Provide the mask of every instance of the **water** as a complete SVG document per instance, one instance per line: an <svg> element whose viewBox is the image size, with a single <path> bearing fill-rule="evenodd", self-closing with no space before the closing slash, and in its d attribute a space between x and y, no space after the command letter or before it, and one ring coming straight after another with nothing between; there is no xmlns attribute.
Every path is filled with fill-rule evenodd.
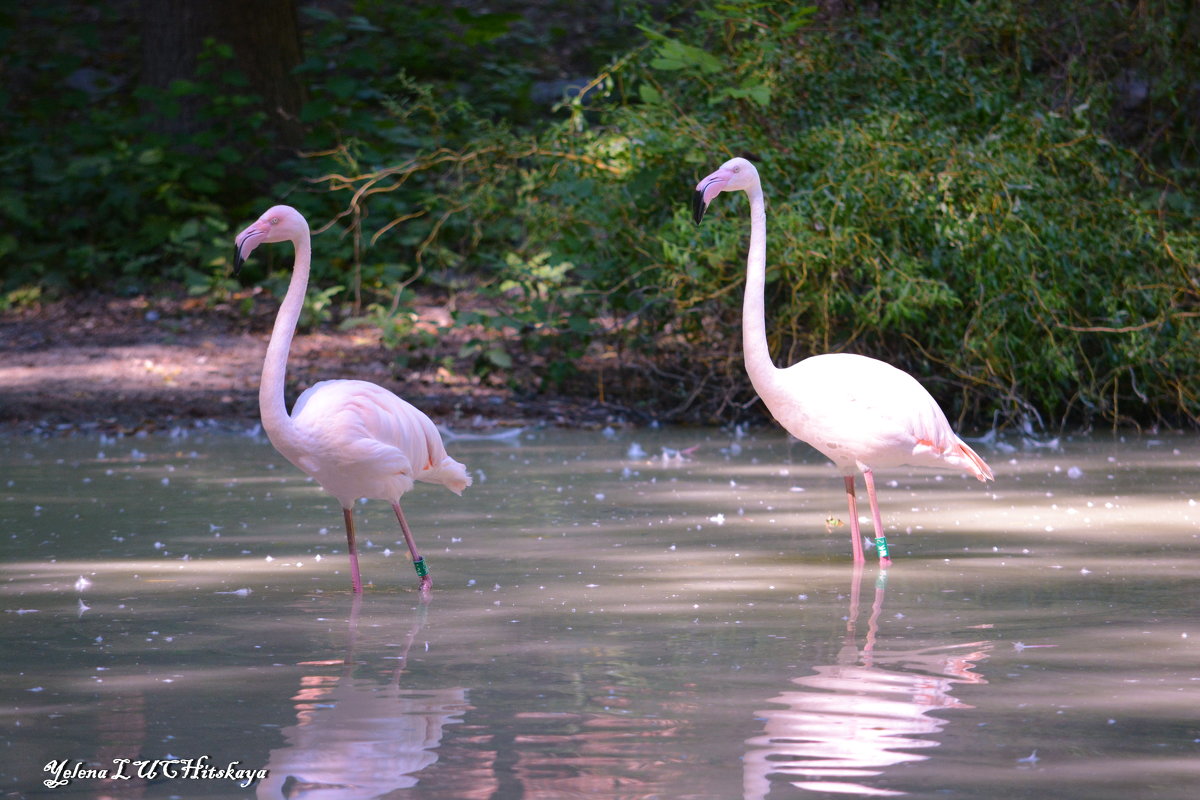
<svg viewBox="0 0 1200 800"><path fill-rule="evenodd" d="M398 798L794 798L908 796L920 798L1194 798L1200 769L1200 438L1065 439L1058 447L980 446L998 476L989 486L951 473L883 473L878 482L895 565L852 569L841 480L816 454L769 428L744 437L717 430L527 431L516 438L449 441L477 481L462 497L420 485L404 508L435 579L432 602L422 605L401 535L385 503L358 507L365 597L352 599L339 508L257 437L195 428L168 437L0 439L0 709L0 794L6 796ZM67 769L53 789L52 761Z"/></svg>

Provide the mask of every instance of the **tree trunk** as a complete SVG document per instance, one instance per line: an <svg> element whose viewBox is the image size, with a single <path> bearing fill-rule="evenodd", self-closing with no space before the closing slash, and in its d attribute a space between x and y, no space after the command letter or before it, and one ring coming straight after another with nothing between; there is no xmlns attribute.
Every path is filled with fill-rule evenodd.
<svg viewBox="0 0 1200 800"><path fill-rule="evenodd" d="M142 47L142 85L164 90L177 80L194 80L208 38L233 47L233 66L249 79L249 85L238 91L261 96L270 127L284 146L298 147L304 134L298 118L305 99L304 84L293 74L302 57L299 23L295 0L139 0ZM159 115L159 130L184 137L203 131L209 126L201 117L202 97L190 96L183 98L178 114ZM220 70L207 80L220 81Z"/></svg>

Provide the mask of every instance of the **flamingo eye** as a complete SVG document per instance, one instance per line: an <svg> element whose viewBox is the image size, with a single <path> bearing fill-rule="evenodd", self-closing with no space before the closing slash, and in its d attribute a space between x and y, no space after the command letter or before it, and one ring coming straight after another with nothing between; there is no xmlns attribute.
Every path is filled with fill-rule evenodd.
<svg viewBox="0 0 1200 800"><path fill-rule="evenodd" d="M271 225L278 225L280 221L281 220L277 217L273 217L269 221Z"/></svg>

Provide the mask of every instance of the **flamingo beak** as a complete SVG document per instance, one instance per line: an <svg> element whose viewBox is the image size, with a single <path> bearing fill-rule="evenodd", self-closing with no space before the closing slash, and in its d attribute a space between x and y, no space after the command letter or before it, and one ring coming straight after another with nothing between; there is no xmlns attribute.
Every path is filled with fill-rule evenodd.
<svg viewBox="0 0 1200 800"><path fill-rule="evenodd" d="M696 224L700 224L707 208L708 203L704 199L704 194L702 190L697 188L693 194L692 205L693 217Z"/></svg>
<svg viewBox="0 0 1200 800"><path fill-rule="evenodd" d="M237 276L239 273L244 263L244 258L239 247L235 243L235 252L234 265L232 273L233 276Z"/></svg>
<svg viewBox="0 0 1200 800"><path fill-rule="evenodd" d="M696 223L700 223L708 206L716 195L723 191L725 185L729 180L728 176L719 171L702 180L697 186L693 198L693 216Z"/></svg>
<svg viewBox="0 0 1200 800"><path fill-rule="evenodd" d="M256 222L239 234L235 240L235 251L233 275L237 275L251 252L266 238L267 228L262 222Z"/></svg>

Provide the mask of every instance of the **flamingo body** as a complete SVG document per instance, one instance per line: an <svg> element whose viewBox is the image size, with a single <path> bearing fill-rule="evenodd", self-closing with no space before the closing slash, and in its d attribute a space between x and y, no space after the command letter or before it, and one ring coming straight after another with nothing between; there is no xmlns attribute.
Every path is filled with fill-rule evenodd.
<svg viewBox="0 0 1200 800"><path fill-rule="evenodd" d="M988 465L955 434L934 398L910 375L877 359L851 354L827 354L810 357L784 369L776 368L770 357L765 326L766 220L765 201L758 172L752 163L742 158L731 159L697 184L693 206L695 220L699 224L709 204L720 192L743 191L749 199L751 224L742 324L744 361L753 386L774 418L792 435L816 448L833 462L843 474L847 494L854 563L864 562L854 483L855 474L862 473L871 508L881 565L890 564L874 486L873 469L907 465L949 468L963 470L984 482L994 477Z"/></svg>
<svg viewBox="0 0 1200 800"><path fill-rule="evenodd" d="M362 593L352 507L359 498L380 499L391 503L421 581L422 596L427 598L431 582L399 504L402 496L418 481L442 484L458 495L472 482L464 466L447 455L437 428L424 413L383 387L360 380L321 381L301 393L289 415L284 398L286 363L307 287L311 261L310 231L305 219L296 209L281 204L270 209L236 238L235 273L254 248L263 243L292 241L296 251L291 281L279 311L265 357L259 395L262 425L274 447L295 466L312 477L342 505L351 565L353 592Z"/></svg>
<svg viewBox="0 0 1200 800"><path fill-rule="evenodd" d="M299 396L291 414L296 436L282 440L276 448L296 466L312 477L347 508L360 498L397 501L419 481L440 484L459 494L472 482L463 465L448 456L434 423L414 406L379 385L359 380L331 380L315 384Z"/></svg>
<svg viewBox="0 0 1200 800"><path fill-rule="evenodd" d="M875 358L852 354L825 354L811 357L777 372L778 388L762 398L774 417L787 431L827 456L844 475L853 475L866 469L898 467L903 465L960 468L977 476L985 472L978 457L957 437L936 401L911 375Z"/></svg>

